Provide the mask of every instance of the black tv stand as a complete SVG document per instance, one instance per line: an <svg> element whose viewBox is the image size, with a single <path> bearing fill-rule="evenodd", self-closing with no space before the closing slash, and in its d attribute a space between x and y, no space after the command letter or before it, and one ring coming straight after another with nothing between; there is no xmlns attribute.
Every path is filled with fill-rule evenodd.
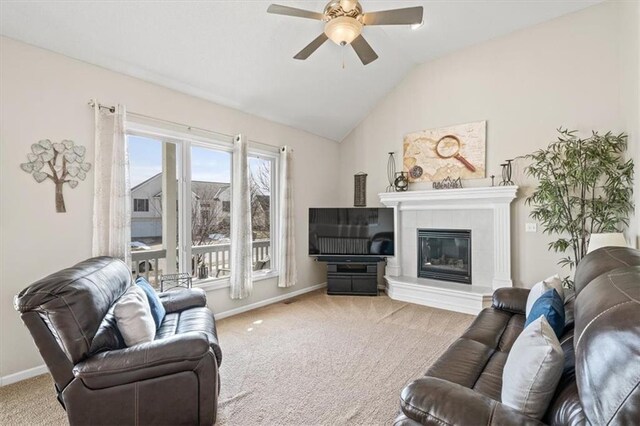
<svg viewBox="0 0 640 426"><path fill-rule="evenodd" d="M377 282L378 274L378 262L385 260L379 257L361 257L357 258L320 256L317 261L327 262L327 294L332 295L361 295L378 296Z"/></svg>

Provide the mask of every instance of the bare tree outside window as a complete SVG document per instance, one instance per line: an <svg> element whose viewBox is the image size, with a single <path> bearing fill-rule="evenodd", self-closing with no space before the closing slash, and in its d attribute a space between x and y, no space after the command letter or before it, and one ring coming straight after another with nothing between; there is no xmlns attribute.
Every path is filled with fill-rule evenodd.
<svg viewBox="0 0 640 426"><path fill-rule="evenodd" d="M252 159L252 166L250 176L250 190L253 240L270 239L270 214L271 192L271 162L259 159Z"/></svg>
<svg viewBox="0 0 640 426"><path fill-rule="evenodd" d="M224 238L228 238L230 230L229 214L223 211L223 198L229 197L230 184L219 184L211 182L193 182L195 195L192 201L191 217L192 221L192 242L194 246L211 244L213 242Z"/></svg>

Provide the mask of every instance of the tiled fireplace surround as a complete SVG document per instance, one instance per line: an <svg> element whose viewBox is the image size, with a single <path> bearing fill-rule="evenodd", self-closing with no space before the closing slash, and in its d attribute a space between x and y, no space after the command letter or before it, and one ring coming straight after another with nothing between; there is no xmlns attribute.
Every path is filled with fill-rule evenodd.
<svg viewBox="0 0 640 426"><path fill-rule="evenodd" d="M379 194L381 202L388 207L393 207L395 214L396 256L388 259L385 277L388 295L393 299L474 314L490 304L493 291L498 288L512 286L511 273L511 233L510 204L516 198L517 186L493 187L397 192ZM471 229L472 253L472 285L417 278L417 229Z"/></svg>

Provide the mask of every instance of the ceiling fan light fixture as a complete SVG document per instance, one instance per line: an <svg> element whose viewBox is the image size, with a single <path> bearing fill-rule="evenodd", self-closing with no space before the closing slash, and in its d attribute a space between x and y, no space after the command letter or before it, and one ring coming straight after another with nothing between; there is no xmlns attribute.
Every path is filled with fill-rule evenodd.
<svg viewBox="0 0 640 426"><path fill-rule="evenodd" d="M358 4L358 0L340 0L340 5L344 12L349 12L354 9L357 5Z"/></svg>
<svg viewBox="0 0 640 426"><path fill-rule="evenodd" d="M340 45L350 44L354 40L361 34L363 26L361 22L353 17L342 16L330 20L325 25L325 33L327 37L337 44Z"/></svg>

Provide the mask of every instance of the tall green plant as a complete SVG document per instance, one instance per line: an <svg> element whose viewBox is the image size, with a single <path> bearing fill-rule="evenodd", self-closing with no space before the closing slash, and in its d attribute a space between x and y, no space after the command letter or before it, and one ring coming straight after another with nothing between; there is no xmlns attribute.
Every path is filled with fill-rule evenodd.
<svg viewBox="0 0 640 426"><path fill-rule="evenodd" d="M627 135L623 133L618 135L607 132L604 136L594 131L589 138L581 139L576 136L576 132L560 128L558 139L545 148L524 157L530 161L524 172L540 181L537 190L525 201L534 207L530 215L541 224L545 233L559 237L548 246L556 252L568 253L558 263L563 266L575 267L586 253L589 237L592 233L619 232L628 224L630 214L633 210L632 194L634 165L631 159L625 161L624 156L627 146Z"/></svg>

